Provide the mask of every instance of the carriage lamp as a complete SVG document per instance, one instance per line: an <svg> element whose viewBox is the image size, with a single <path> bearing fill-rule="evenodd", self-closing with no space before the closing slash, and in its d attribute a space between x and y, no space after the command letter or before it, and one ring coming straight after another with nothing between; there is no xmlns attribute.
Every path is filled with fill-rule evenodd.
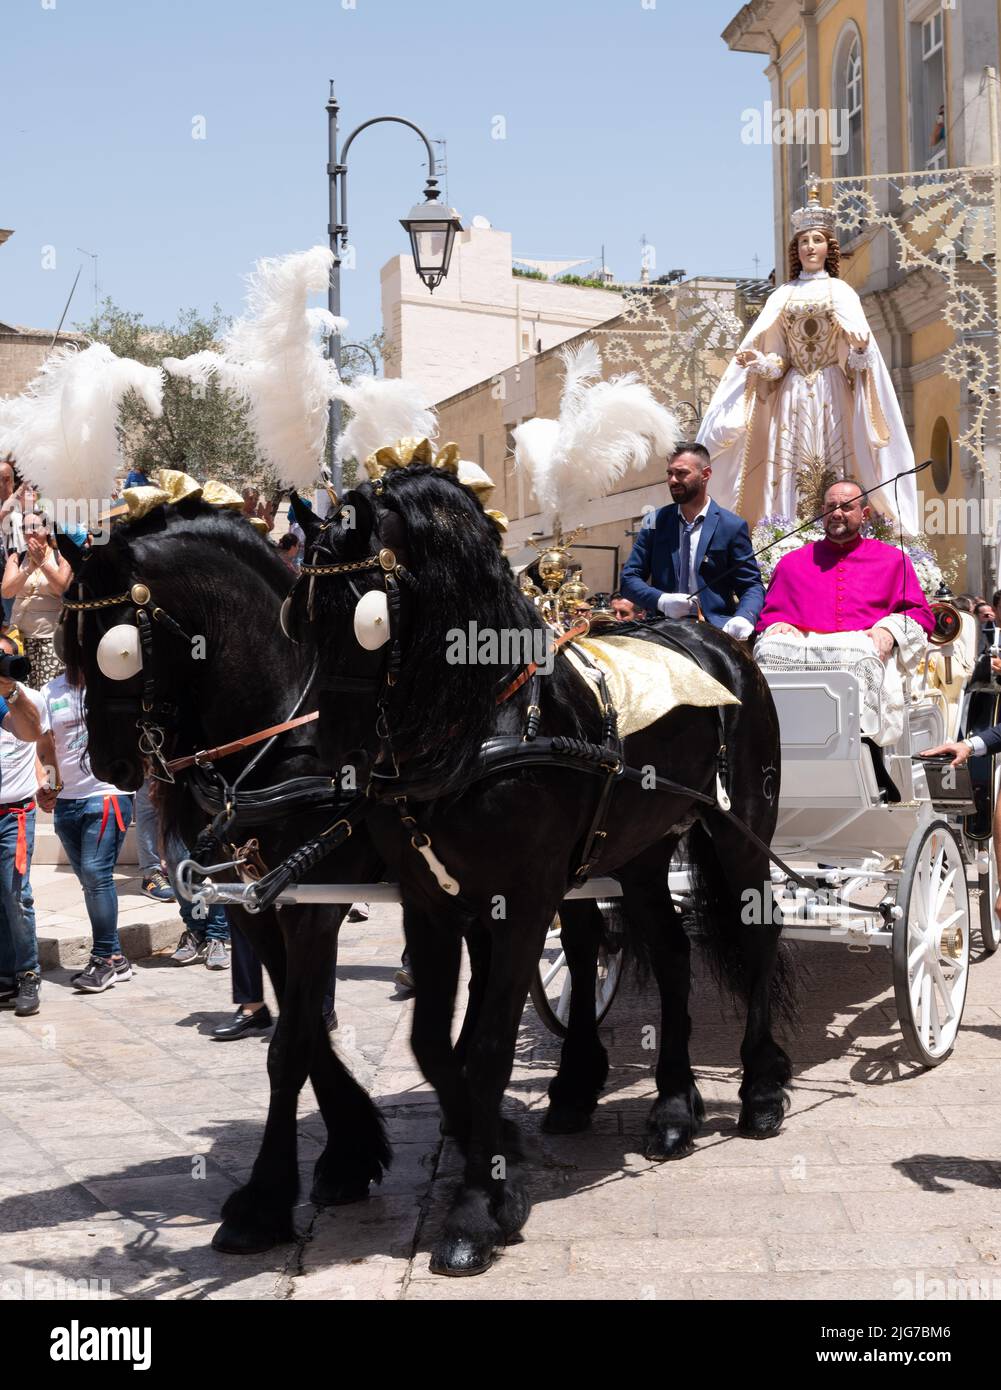
<svg viewBox="0 0 1001 1390"><path fill-rule="evenodd" d="M416 272L431 293L447 275L456 232L462 230L461 220L455 212L438 201L436 180L431 177L425 190L426 201L413 207L407 217L401 220L401 224L410 236L412 251Z"/></svg>

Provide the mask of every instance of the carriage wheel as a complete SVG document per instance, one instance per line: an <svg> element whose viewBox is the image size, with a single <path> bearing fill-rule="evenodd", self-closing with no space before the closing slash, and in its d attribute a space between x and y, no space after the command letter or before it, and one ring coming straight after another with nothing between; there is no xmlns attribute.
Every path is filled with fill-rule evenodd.
<svg viewBox="0 0 1001 1390"><path fill-rule="evenodd" d="M938 1066L953 1050L965 1003L970 959L970 913L965 867L957 837L944 821L938 821L915 831L907 848L895 903L900 910L893 927L893 969L897 1014L905 1042L913 1058L926 1067Z"/></svg>
<svg viewBox="0 0 1001 1390"><path fill-rule="evenodd" d="M536 1011L548 1030L558 1037L566 1037L570 1009L571 987L570 973L561 944L561 923L558 913L548 932L537 972L531 984L530 997ZM595 1020L600 1024L608 1013L620 983L622 967L622 949L616 940L608 945L603 942L599 945L595 990Z"/></svg>
<svg viewBox="0 0 1001 1390"><path fill-rule="evenodd" d="M1001 922L995 910L998 893L998 869L993 840L993 810L996 805L1001 777L1001 759L993 759L995 765L992 769L991 832L983 847L987 860L987 871L978 877L980 891L979 916L982 943L985 956L994 954L1001 945Z"/></svg>

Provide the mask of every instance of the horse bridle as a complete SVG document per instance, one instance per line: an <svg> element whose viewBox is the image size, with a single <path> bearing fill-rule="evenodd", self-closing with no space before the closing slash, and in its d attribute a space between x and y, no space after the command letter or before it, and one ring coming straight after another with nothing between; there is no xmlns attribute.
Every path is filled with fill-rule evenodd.
<svg viewBox="0 0 1001 1390"><path fill-rule="evenodd" d="M323 543L323 537L341 516L345 502L320 527L312 552L312 561L301 565L300 575L308 577L307 616L313 620L315 583L317 577L346 576L352 593L358 602L363 596L352 576L375 572L381 576L386 600L389 633L387 643L388 651L383 685L390 688L396 684L402 659L400 585L416 588L416 577L400 562L393 548L383 546L374 554L357 561L328 564L315 563L321 550L330 553ZM334 676L327 683L327 689L350 693L374 693L379 691L379 681L372 679L347 676ZM376 498L384 493L384 484L380 478L371 484ZM383 689L379 702L383 715L386 693ZM372 534L377 535L378 512Z"/></svg>
<svg viewBox="0 0 1001 1390"><path fill-rule="evenodd" d="M134 583L127 592L97 599L84 599L82 579L77 584L78 599L63 599L64 610L78 613L81 625L84 612L133 604L141 661L142 688L140 695L111 698L106 701L109 709L137 715L136 724L139 731L139 752L151 762L151 775L158 780L171 782L175 780L165 761L164 746L168 734L177 721L178 709L174 702L158 698L154 660L153 623L158 623L174 636L191 644L191 637L171 615L153 602L150 587L141 581Z"/></svg>

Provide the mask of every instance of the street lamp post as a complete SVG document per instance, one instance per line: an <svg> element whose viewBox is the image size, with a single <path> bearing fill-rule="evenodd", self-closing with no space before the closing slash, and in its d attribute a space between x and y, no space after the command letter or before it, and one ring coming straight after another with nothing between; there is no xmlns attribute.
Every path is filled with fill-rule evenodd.
<svg viewBox="0 0 1001 1390"><path fill-rule="evenodd" d="M328 234L333 263L328 294L328 308L333 316L340 316L340 285L341 253L348 244L347 208L347 157L351 144L361 131L375 124L389 122L407 126L421 138L427 151L428 174L423 203L416 204L400 223L409 234L417 273L431 293L447 274L456 231L461 230L461 220L439 201L434 153L428 136L413 122L399 116L379 116L365 121L351 131L338 155L338 106L332 80L326 109L328 116L328 185L329 203ZM342 404L335 400L330 404L329 465L334 491L339 495L342 489L342 470L335 458L336 441L341 431ZM339 372L341 363L341 336L334 331L328 340L328 356Z"/></svg>

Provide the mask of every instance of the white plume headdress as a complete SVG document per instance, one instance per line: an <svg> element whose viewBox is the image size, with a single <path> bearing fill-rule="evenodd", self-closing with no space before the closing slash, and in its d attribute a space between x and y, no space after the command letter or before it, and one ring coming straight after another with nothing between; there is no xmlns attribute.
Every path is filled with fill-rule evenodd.
<svg viewBox="0 0 1001 1390"><path fill-rule="evenodd" d="M248 312L225 333L220 352L205 350L183 359L165 358L164 368L173 375L203 384L213 379L223 388L232 390L248 403L251 425L263 453L283 482L303 491L316 485L322 469L329 404L340 382L334 364L325 357L319 334L345 330L346 320L334 317L326 308L308 307L308 296L327 288L334 257L328 248L316 246L308 251L259 261L248 278Z"/></svg>
<svg viewBox="0 0 1001 1390"><path fill-rule="evenodd" d="M588 339L578 349L564 348L561 353L566 372L558 419L536 418L524 422L513 431L516 465L527 473L543 514L558 513L564 530L574 525L588 500L606 495L629 469L642 470L654 452L666 456L674 448L681 434L674 414L656 401L650 390L631 373L608 381L601 380L602 359L594 340Z"/></svg>
<svg viewBox="0 0 1001 1390"><path fill-rule="evenodd" d="M19 471L47 498L80 501L94 514L114 496L122 462L118 423L120 403L128 391L135 391L154 417L162 415L163 375L161 369L116 356L108 346L97 343L82 349L67 345L54 351L22 395L3 402L0 411L0 449L14 455Z"/></svg>
<svg viewBox="0 0 1001 1390"><path fill-rule="evenodd" d="M361 467L370 455L379 449L406 438L433 440L437 432L437 417L424 389L413 382L403 379L380 379L367 377L350 384L338 384L333 393L351 409L351 418L336 443L335 456L340 462L353 458Z"/></svg>

